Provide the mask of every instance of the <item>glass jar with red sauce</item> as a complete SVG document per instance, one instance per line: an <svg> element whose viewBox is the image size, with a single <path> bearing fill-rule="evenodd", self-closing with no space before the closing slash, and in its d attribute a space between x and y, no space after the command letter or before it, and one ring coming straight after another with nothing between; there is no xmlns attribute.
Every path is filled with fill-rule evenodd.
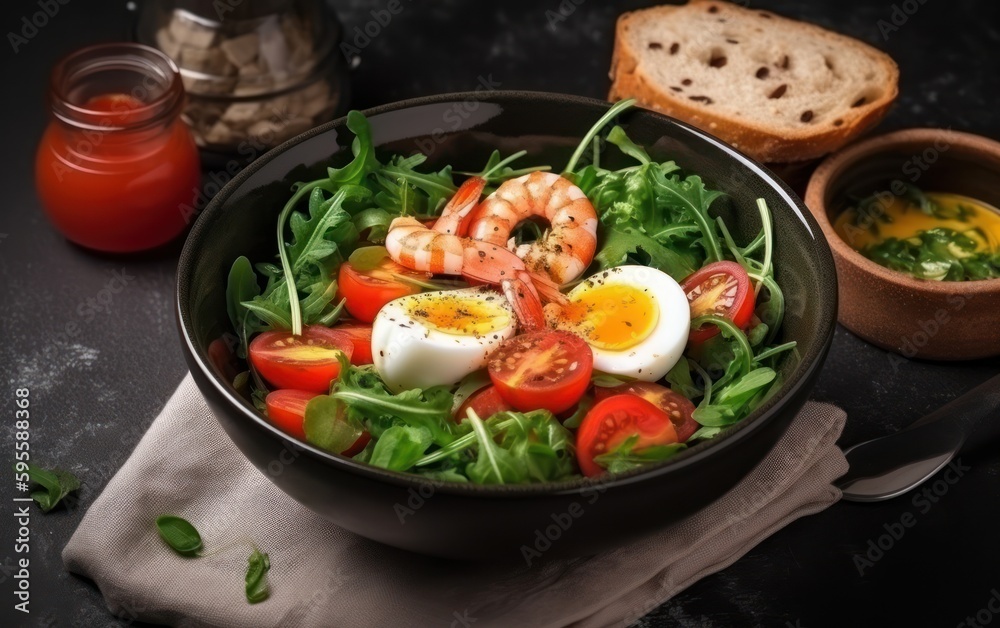
<svg viewBox="0 0 1000 628"><path fill-rule="evenodd" d="M69 240L88 248L106 252L125 253L155 248L178 237L193 218L193 204L199 192L200 178L199 156L190 131L180 117L186 97L176 65L160 51L140 44L116 43L88 47L63 58L54 69L49 94L52 117L36 154L36 185L40 199L51 221Z"/></svg>

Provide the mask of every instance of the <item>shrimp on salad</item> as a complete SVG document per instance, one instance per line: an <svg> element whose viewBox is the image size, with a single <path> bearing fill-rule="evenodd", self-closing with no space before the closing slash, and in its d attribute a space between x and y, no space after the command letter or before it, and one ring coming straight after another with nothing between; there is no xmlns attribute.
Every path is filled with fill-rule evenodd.
<svg viewBox="0 0 1000 628"><path fill-rule="evenodd" d="M563 284L580 277L592 261L596 250L598 217L594 207L582 190L567 179L554 173L538 171L507 181L479 205L472 214L469 226L469 237L500 246L507 244L515 227L522 222L536 217L544 219L550 225L547 234L538 240L518 246L514 251L529 271L546 273L555 283Z"/></svg>
<svg viewBox="0 0 1000 628"><path fill-rule="evenodd" d="M581 190L561 176L545 172L535 172L506 182L477 207L477 202L486 182L481 177L474 177L466 181L447 205L436 223L431 228L412 218L397 218L391 224L386 239L386 247L392 260L407 268L439 274L460 275L473 280L501 286L522 324L528 327L540 327L544 322L542 302L564 303L565 299L558 289L558 285L579 277L592 260L596 246L597 213ZM519 246L513 252L505 247L516 224L536 216L547 219L551 226L546 236L537 241ZM467 230L471 237L463 237Z"/></svg>

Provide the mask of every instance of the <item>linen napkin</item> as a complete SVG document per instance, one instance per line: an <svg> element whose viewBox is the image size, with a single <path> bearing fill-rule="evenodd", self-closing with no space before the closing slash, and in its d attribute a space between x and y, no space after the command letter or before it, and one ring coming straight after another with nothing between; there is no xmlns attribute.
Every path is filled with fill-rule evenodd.
<svg viewBox="0 0 1000 628"><path fill-rule="evenodd" d="M830 483L847 470L847 462L835 443L847 418L843 411L830 405L809 402L768 457L725 496L690 518L624 547L583 559L539 561L531 565L505 566L449 561L420 556L373 542L330 524L283 493L246 460L217 423L188 374L127 461L90 508L62 554L67 569L95 581L112 612L135 620L191 627L436 626L458 628L501 626L625 626L699 579L727 567L768 536L797 518L822 510L838 500L841 492ZM250 550L244 544L203 558L184 558L173 553L158 536L153 519L166 513L182 515L199 529L209 553L230 539L251 539L270 555L270 599L251 606L244 597L243 579Z"/></svg>

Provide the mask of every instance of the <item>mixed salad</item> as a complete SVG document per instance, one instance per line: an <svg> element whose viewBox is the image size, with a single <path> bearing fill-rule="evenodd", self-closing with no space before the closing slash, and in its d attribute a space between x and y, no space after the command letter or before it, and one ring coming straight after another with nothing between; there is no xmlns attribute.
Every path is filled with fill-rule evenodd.
<svg viewBox="0 0 1000 628"><path fill-rule="evenodd" d="M780 387L776 366L795 343L775 344L784 313L784 297L774 278L772 220L764 200L756 202L762 229L748 244L737 245L725 223L708 212L720 192L707 189L698 175L684 175L673 161L656 162L612 121L634 101L621 101L596 122L558 175L550 165L514 168L525 150L505 158L495 151L479 172L424 171L425 155L378 157L365 116L351 111L346 124L353 133L353 160L321 179L296 185L276 224L278 258L254 265L244 256L233 263L227 286L228 312L238 339L235 353L249 364L233 381L278 428L317 447L380 467L446 481L492 484L544 482L622 472L669 458L742 420ZM616 171L602 166L605 149L623 152L633 163Z"/></svg>

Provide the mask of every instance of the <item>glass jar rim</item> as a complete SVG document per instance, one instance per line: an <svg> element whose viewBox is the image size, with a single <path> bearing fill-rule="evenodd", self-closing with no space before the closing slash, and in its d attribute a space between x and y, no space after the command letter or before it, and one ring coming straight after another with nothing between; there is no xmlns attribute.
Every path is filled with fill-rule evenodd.
<svg viewBox="0 0 1000 628"><path fill-rule="evenodd" d="M175 63L164 53L152 47L132 42L93 44L70 53L59 60L52 71L49 89L50 108L57 119L74 128L107 132L142 129L179 116L183 108L185 93L180 73ZM128 109L128 121L117 124L109 123L109 111L89 107L74 101L72 93L75 83L91 79L100 72L129 71L143 77L127 92L117 91L135 97L136 91L147 96L156 91L155 97L137 98L143 105Z"/></svg>

